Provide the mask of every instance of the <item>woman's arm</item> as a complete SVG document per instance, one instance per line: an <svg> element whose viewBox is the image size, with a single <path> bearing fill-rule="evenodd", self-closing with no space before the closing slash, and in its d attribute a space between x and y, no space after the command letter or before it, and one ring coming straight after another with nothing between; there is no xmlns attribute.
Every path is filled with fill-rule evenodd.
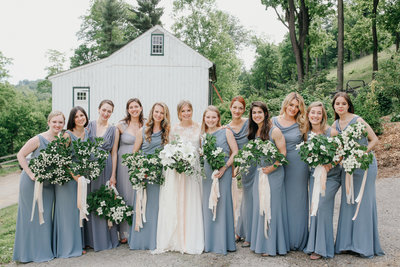
<svg viewBox="0 0 400 267"><path fill-rule="evenodd" d="M143 141L142 130L143 132L143 127L141 128L136 132L135 137L135 142L133 148L133 153L137 152L139 151Z"/></svg>
<svg viewBox="0 0 400 267"><path fill-rule="evenodd" d="M280 129L276 127L272 130L271 136L274 141L277 148L279 152L285 156L286 156L287 151L286 150L286 144L285 139ZM266 167L262 168L263 173L268 174L276 170L277 168L274 167L274 165L279 166L280 164L280 162L279 161L275 161L273 165Z"/></svg>
<svg viewBox="0 0 400 267"><path fill-rule="evenodd" d="M217 178L221 178L226 170L230 167L232 166L234 160L234 156L236 156L238 152L238 146L233 134L231 130L227 129L226 130L226 136L228 144L230 148L231 152L230 156L225 166L221 167L216 175Z"/></svg>
<svg viewBox="0 0 400 267"><path fill-rule="evenodd" d="M117 126L116 128L115 131L114 143L111 151L112 163L112 173L110 179L110 185L116 185L116 174L118 155L118 151L120 132Z"/></svg>
<svg viewBox="0 0 400 267"><path fill-rule="evenodd" d="M26 173L27 173L31 180L35 181L35 177L33 173L29 167L27 162L26 159L27 156L39 147L40 143L39 137L35 136L28 140L27 142L20 150L17 154L17 158L20 165Z"/></svg>
<svg viewBox="0 0 400 267"><path fill-rule="evenodd" d="M368 123L365 121L360 117L357 120L357 122L361 122L361 123L365 124L368 135L367 137L368 139L367 153L369 152L378 144L379 140L375 133Z"/></svg>

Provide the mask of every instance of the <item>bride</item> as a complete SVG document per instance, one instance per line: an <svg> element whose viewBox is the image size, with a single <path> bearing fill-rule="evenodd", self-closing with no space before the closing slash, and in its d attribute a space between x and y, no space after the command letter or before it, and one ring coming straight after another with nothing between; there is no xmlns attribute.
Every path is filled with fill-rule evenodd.
<svg viewBox="0 0 400 267"><path fill-rule="evenodd" d="M159 209L157 235L157 248L153 253L161 253L167 251L178 251L182 253L195 254L201 254L204 249L204 236L201 194L202 196L202 177L199 173L189 176L183 173L179 174L175 170L167 169L165 176L165 183L161 186L159 196ZM182 101L177 105L179 123L172 128L170 140L174 140L177 136L184 142L189 142L198 150L200 143L200 126L192 120L192 104L188 101ZM200 161L196 166L200 167Z"/></svg>

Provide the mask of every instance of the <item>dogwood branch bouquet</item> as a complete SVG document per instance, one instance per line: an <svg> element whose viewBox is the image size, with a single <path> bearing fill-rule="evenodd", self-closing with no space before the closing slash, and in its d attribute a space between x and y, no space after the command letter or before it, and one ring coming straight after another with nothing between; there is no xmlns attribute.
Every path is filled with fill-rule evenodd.
<svg viewBox="0 0 400 267"><path fill-rule="evenodd" d="M228 155L224 152L222 148L216 146L216 137L212 135L207 133L202 136L203 141L202 150L202 154L204 159L206 159L212 170L218 170L224 166L225 166L225 159Z"/></svg>

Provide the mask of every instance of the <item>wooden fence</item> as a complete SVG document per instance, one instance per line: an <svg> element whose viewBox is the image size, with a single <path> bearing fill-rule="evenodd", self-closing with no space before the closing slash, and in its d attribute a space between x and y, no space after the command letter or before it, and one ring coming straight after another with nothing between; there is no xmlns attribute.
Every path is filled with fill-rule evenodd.
<svg viewBox="0 0 400 267"><path fill-rule="evenodd" d="M0 157L0 169L5 168L17 167L18 165L18 161L16 157L17 155L17 153L14 154Z"/></svg>

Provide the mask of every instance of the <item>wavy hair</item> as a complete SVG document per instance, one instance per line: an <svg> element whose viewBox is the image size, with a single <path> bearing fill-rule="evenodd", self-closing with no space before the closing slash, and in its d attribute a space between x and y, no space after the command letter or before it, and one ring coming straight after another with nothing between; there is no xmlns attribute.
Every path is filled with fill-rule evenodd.
<svg viewBox="0 0 400 267"><path fill-rule="evenodd" d="M218 108L212 105L209 105L206 109L203 114L202 120L201 131L202 134L208 131L208 127L205 122L205 116L208 111L214 112L217 113L218 118L217 127L220 127L221 125L220 120L221 122L221 118L220 113Z"/></svg>
<svg viewBox="0 0 400 267"><path fill-rule="evenodd" d="M250 107L249 118L249 125L248 138L249 140L253 140L255 139L258 128L258 124L253 120L252 116L252 112L255 107L257 107L261 108L264 113L264 119L263 124L261 128L260 134L260 138L264 141L269 139L269 132L272 126L270 120L269 112L267 106L264 102L260 101L253 101Z"/></svg>
<svg viewBox="0 0 400 267"><path fill-rule="evenodd" d="M292 100L297 100L299 103L299 111L295 116L296 121L299 126L300 131L303 135L305 134L307 130L307 126L306 109L305 103L303 98L299 93L295 92L292 92L287 95L282 103L281 109L280 111L280 115L283 115L286 111L287 108Z"/></svg>
<svg viewBox="0 0 400 267"><path fill-rule="evenodd" d="M126 106L126 116L120 121L124 121L128 126L131 119L131 116L129 112L129 105L133 102L137 103L142 109L141 113L139 115L139 120L140 126L142 126L144 122L143 112L143 108L141 103L139 99L137 98L132 98L128 100Z"/></svg>
<svg viewBox="0 0 400 267"><path fill-rule="evenodd" d="M164 117L162 121L161 120L162 141L163 144L167 144L169 142L170 122L170 115L169 110L166 104L162 102L158 102L154 103L149 114L149 117L146 123L145 134L145 139L149 142L151 142L151 137L153 133L154 125L154 121L153 114L154 110L157 105L162 107L164 110Z"/></svg>
<svg viewBox="0 0 400 267"><path fill-rule="evenodd" d="M308 121L307 125L307 129L305 135L305 140L309 139L308 138L308 133L312 128L311 122L309 120L309 115L312 108L317 107L321 107L322 109L322 119L320 125L321 129L324 131L328 128L327 123L327 113L325 108L322 102L318 101L314 102L313 102L308 106L306 114L307 120Z"/></svg>

